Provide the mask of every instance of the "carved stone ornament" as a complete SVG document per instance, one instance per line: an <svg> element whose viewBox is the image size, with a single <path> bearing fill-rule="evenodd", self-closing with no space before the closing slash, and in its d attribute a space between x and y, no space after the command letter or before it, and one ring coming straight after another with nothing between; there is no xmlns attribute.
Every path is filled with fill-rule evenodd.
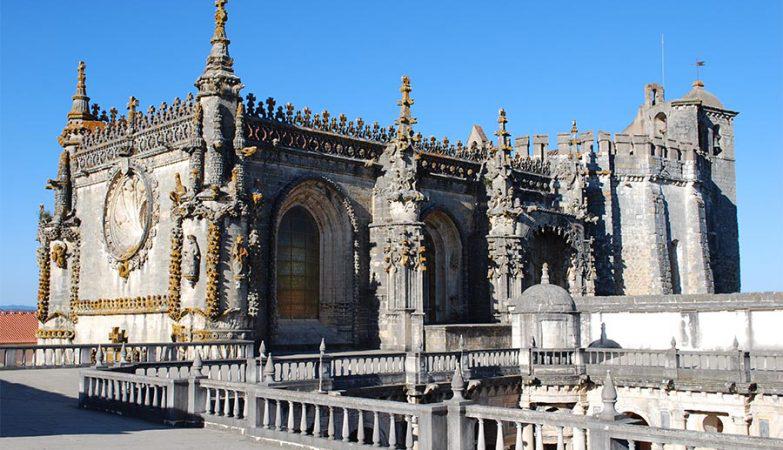
<svg viewBox="0 0 783 450"><path fill-rule="evenodd" d="M127 278L131 271L138 268L146 261L147 253L152 244L152 236L154 236L154 227L158 219L158 208L155 182L151 182L140 167L125 161L110 178L109 186L105 201L103 215L103 233L109 260L122 278Z"/></svg>
<svg viewBox="0 0 783 450"><path fill-rule="evenodd" d="M193 285L197 282L199 277L200 261L201 257L200 248L198 244L196 236L192 235L188 235L185 242L182 263L182 276Z"/></svg>
<svg viewBox="0 0 783 450"><path fill-rule="evenodd" d="M52 261L57 267L61 269L65 269L67 265L67 248L65 244L59 242L52 245L51 252L50 256Z"/></svg>

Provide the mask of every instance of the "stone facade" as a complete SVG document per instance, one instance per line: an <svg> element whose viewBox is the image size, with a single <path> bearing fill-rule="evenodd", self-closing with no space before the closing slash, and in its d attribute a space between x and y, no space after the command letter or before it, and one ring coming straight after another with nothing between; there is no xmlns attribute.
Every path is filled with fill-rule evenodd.
<svg viewBox="0 0 783 450"><path fill-rule="evenodd" d="M476 126L465 143L424 137L416 130L410 79L403 77L399 118L389 128L325 111L319 113L244 93L227 48L225 2L218 2L211 50L193 95L141 111L132 96L123 115L103 111L88 98L84 63L79 64L77 90L59 143L63 146L57 177L47 184L55 193L54 213L41 211L38 236L40 276L38 316L43 330L59 330L74 343L102 341L115 326L126 332L130 342L252 337L279 346L315 346L323 336L331 346L415 350L423 348L427 324L508 322L511 299L541 280L543 264L548 265L550 281L574 295L702 294L739 291L739 274L732 120L736 113L726 109L698 83L682 100L665 101L662 87L649 84L637 117L622 134L580 132L575 124L550 150L547 136L510 137L505 111L500 111L495 143ZM304 214L313 225L289 224L287 215Z"/></svg>

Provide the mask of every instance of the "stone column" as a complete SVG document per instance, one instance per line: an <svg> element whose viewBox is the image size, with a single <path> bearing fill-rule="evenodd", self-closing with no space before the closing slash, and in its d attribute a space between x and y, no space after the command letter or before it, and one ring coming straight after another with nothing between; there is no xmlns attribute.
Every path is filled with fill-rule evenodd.
<svg viewBox="0 0 783 450"><path fill-rule="evenodd" d="M586 440L585 430L581 428L574 427L572 433L572 442L571 446L573 450L586 450ZM585 410L584 406L581 402L577 402L574 407L572 411L574 415L585 415Z"/></svg>

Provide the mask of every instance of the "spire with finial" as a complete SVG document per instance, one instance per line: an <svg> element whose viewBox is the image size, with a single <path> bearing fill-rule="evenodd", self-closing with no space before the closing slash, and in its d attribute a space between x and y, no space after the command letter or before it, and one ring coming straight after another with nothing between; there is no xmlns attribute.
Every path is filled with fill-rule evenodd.
<svg viewBox="0 0 783 450"><path fill-rule="evenodd" d="M86 72L85 74L86 65L84 61L80 61L77 70L77 85L75 94L72 97L72 106L67 116L68 120L92 120L94 119L90 112L90 99L87 95L86 86Z"/></svg>
<svg viewBox="0 0 783 450"><path fill-rule="evenodd" d="M541 280L540 284L549 284L550 280L549 279L549 273L548 262L547 264L546 262L542 264L541 273Z"/></svg>
<svg viewBox="0 0 783 450"><path fill-rule="evenodd" d="M601 397L603 405L603 408L600 414L600 418L607 420L614 420L618 413L615 406L617 401L617 392L611 375L611 371L607 371L604 383L601 392Z"/></svg>
<svg viewBox="0 0 783 450"><path fill-rule="evenodd" d="M498 148L502 151L508 153L512 150L510 139L510 133L506 129L506 123L508 122L505 111L502 107L499 111L497 120L498 124L498 130L494 133L498 138Z"/></svg>
<svg viewBox="0 0 783 450"><path fill-rule="evenodd" d="M411 107L415 102L410 96L411 88L409 76L405 75L402 78L402 83L400 88L401 98L397 103L400 108L400 113L399 118L394 122L397 126L397 142L400 147L406 147L410 144L413 133L412 129L412 125L416 123L416 119L411 114Z"/></svg>
<svg viewBox="0 0 783 450"><path fill-rule="evenodd" d="M230 42L227 38L225 27L228 19L226 8L227 0L215 0L215 27L210 42L212 46L207 61L205 69L195 84L201 95L219 95L227 93L237 96L241 86L239 78L233 73L233 60L229 55L228 47Z"/></svg>
<svg viewBox="0 0 783 450"><path fill-rule="evenodd" d="M453 394L452 400L459 401L464 399L463 393L465 384L460 363L457 363L455 369L451 382L451 386Z"/></svg>

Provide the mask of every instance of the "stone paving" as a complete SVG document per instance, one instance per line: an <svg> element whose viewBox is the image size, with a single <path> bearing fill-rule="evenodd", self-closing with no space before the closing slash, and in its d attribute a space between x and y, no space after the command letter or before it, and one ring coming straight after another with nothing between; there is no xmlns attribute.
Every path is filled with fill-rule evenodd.
<svg viewBox="0 0 783 450"><path fill-rule="evenodd" d="M100 412L77 408L78 382L78 369L48 369L44 370L26 370L0 371L0 449L124 449L128 448L170 449L223 448L259 450L267 446L236 434L197 428L173 428L162 425Z"/></svg>

